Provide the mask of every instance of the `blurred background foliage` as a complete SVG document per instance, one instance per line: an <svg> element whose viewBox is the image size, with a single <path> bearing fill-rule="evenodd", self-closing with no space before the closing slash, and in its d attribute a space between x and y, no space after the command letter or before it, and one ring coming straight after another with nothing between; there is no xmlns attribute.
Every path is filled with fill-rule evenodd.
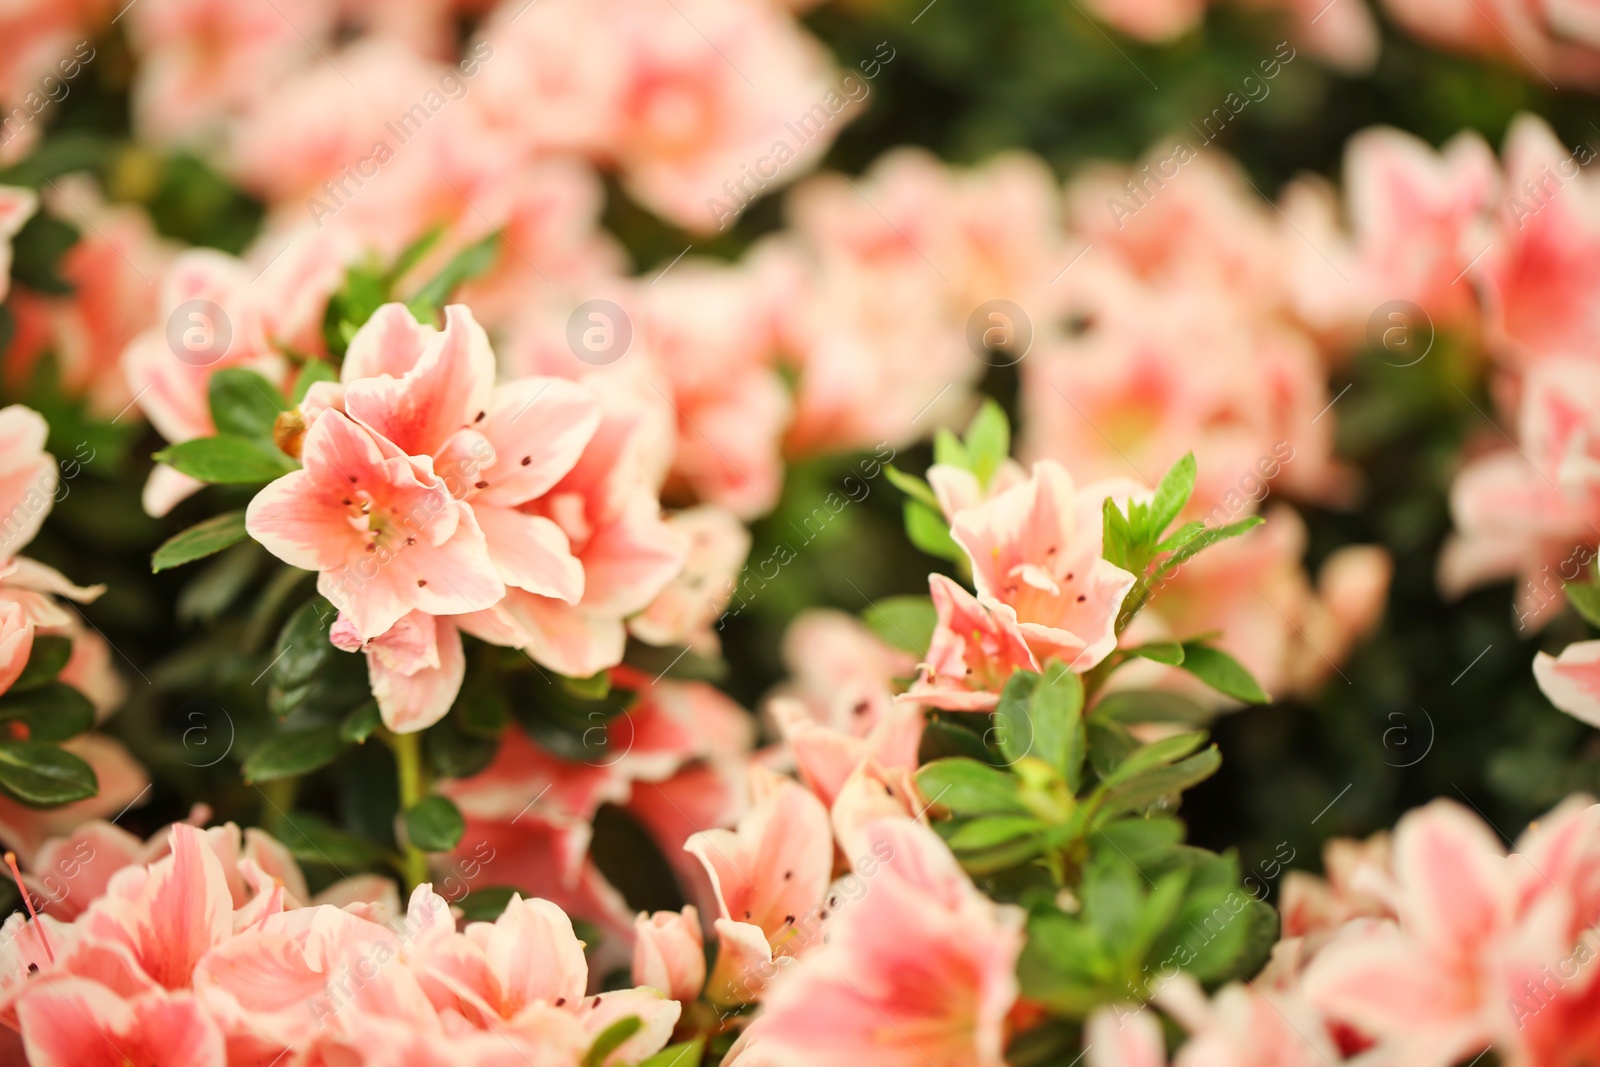
<svg viewBox="0 0 1600 1067"><path fill-rule="evenodd" d="M1485 589L1452 606L1441 601L1434 578L1439 548L1450 528L1446 491L1467 443L1498 434L1477 354L1442 337L1422 363L1405 369L1360 356L1335 378L1341 453L1365 473L1365 496L1348 512L1308 510L1311 568L1339 545L1372 541L1396 557L1386 621L1312 702L1251 708L1216 723L1224 770L1189 795L1183 810L1197 845L1238 848L1245 869L1292 846L1298 866L1315 866L1321 840L1387 828L1404 809L1441 794L1468 800L1508 836L1571 790L1600 790L1600 738L1551 707L1535 689L1529 665L1540 640L1555 648L1582 634L1582 623L1564 610L1537 636L1516 626L1509 584ZM824 166L858 174L891 145L918 144L959 163L1020 147L1041 154L1064 178L1089 159L1132 160L1219 105L1282 39L1273 24L1236 9L1214 9L1199 29L1166 48L1145 46L1098 27L1070 0L898 0L860 5L844 0L806 16L845 69L872 57L884 41L895 53L872 83L867 108L836 142ZM248 715L218 716L221 706L267 714L256 678L288 610L306 590L289 587L259 548L246 543L200 568L150 575L148 552L165 537L238 501L214 486L161 521L146 518L137 500L158 438L129 419L97 424L53 388L48 360L31 382L7 384L7 391L47 415L57 457L92 454L29 553L110 591L85 614L108 638L130 687L130 705L108 725L153 772L153 801L124 819L130 829L147 834L204 796L220 818L276 822L222 751L254 727ZM1537 110L1568 144L1600 136L1588 98L1558 94L1531 75L1433 51L1388 32L1377 71L1362 79L1337 75L1301 55L1225 130L1216 147L1236 157L1265 196L1305 170L1336 178L1347 136L1374 123L1396 125L1436 144L1467 127L1498 143L1516 112ZM925 592L927 571L943 566L905 546L900 495L881 478L812 537L803 520L855 467L857 457L834 457L791 467L780 506L755 525L752 563L788 544L795 557L724 627L728 671L718 683L749 708L787 673L779 650L784 627L804 608L823 606L858 612L883 595ZM260 224L261 207L192 157L156 155L129 139L126 47L115 35L94 43L100 57L49 116L50 131L37 151L0 180L30 184L78 169L96 171L114 199L142 202L162 232L187 243L242 251ZM612 182L604 222L646 271L678 254L690 238L631 203ZM372 772L344 777L367 784L339 804L353 828L383 841L394 802L387 753L361 750ZM16 278L46 290L72 229L41 214L16 239ZM701 252L731 256L783 222L781 192L762 201ZM620 820L601 818L596 852L630 849L637 869L641 837ZM269 594L253 617L222 623L220 608L247 587ZM984 387L1015 416L1016 372L993 370ZM896 466L919 472L932 458L924 448L902 450Z"/></svg>

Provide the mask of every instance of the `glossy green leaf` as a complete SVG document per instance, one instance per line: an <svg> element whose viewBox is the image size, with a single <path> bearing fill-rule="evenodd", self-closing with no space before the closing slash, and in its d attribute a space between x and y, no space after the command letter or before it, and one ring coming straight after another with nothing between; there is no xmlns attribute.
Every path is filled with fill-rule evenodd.
<svg viewBox="0 0 1600 1067"><path fill-rule="evenodd" d="M941 806L959 814L1030 814L1018 796L1018 781L1013 775L971 759L954 758L940 760L924 765L917 773L918 789L931 805Z"/></svg>
<svg viewBox="0 0 1600 1067"><path fill-rule="evenodd" d="M33 639L29 658L22 672L13 683L8 692L15 693L40 687L55 680L70 658L73 644L71 638L59 635L36 634Z"/></svg>
<svg viewBox="0 0 1600 1067"><path fill-rule="evenodd" d="M95 709L89 699L76 689L54 680L22 690L14 689L0 697L0 721L19 720L28 726L30 740L44 742L61 742L92 729L95 721Z"/></svg>
<svg viewBox="0 0 1600 1067"><path fill-rule="evenodd" d="M597 1036L581 1062L582 1067L602 1067L610 1056L625 1042L642 1028L642 1020L637 1016L626 1016L610 1024Z"/></svg>
<svg viewBox="0 0 1600 1067"><path fill-rule="evenodd" d="M295 469L295 464L274 448L243 437L219 435L174 444L155 454L156 459L191 477L206 483L251 485L269 482Z"/></svg>
<svg viewBox="0 0 1600 1067"><path fill-rule="evenodd" d="M151 560L152 572L160 572L214 554L243 540L248 536L245 525L245 511L238 510L211 517L173 536L156 549Z"/></svg>
<svg viewBox="0 0 1600 1067"><path fill-rule="evenodd" d="M331 763L348 746L338 726L324 726L275 734L255 750L245 762L241 773L247 781L258 782L305 774Z"/></svg>
<svg viewBox="0 0 1600 1067"><path fill-rule="evenodd" d="M95 796L98 791L98 782L93 768L83 759L52 744L39 741L0 741L0 786L17 799L36 807L51 807Z"/></svg>
<svg viewBox="0 0 1600 1067"><path fill-rule="evenodd" d="M277 415L289 407L280 392L260 374L243 368L228 367L212 372L208 385L210 406L213 421L219 434L232 435L265 442L271 439Z"/></svg>
<svg viewBox="0 0 1600 1067"><path fill-rule="evenodd" d="M1236 699L1253 704L1267 704L1271 699L1246 668L1231 656L1214 647L1196 643L1184 644L1184 659L1181 667L1214 689Z"/></svg>
<svg viewBox="0 0 1600 1067"><path fill-rule="evenodd" d="M458 845L465 831L464 819L454 803L441 795L433 795L425 798L404 813L407 836L413 845L427 852L448 852Z"/></svg>

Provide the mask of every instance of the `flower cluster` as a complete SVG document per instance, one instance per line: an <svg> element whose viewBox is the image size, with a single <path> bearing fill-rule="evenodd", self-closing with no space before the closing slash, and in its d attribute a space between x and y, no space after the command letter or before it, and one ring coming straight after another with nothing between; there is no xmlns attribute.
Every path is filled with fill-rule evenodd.
<svg viewBox="0 0 1600 1067"><path fill-rule="evenodd" d="M179 823L146 845L107 823L85 823L71 838L48 842L50 849L77 857L63 892L72 914L29 923L18 913L4 926L2 1015L19 1033L29 1063L43 1065L182 1063L213 1067L256 1059L304 1063L348 1062L399 1063L446 1057L477 1065L531 1062L578 1065L600 1047L594 1062L637 1063L668 1043L680 1006L654 989L641 988L590 995L584 947L564 913L545 901L513 897L495 922L469 922L459 932L450 905L427 885L417 887L402 915L391 882L353 879L312 898L294 859L271 837L230 824L207 830Z"/></svg>

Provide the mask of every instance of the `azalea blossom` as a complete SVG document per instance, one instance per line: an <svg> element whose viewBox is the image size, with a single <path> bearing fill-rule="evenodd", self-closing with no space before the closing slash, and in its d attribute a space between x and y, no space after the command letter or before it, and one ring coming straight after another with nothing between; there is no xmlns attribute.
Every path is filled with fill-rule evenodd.
<svg viewBox="0 0 1600 1067"><path fill-rule="evenodd" d="M826 943L778 974L765 994L762 1011L733 1052L733 1064L809 1063L819 1065L874 1063L942 1067L999 1067L1003 1062L1003 1021L1016 996L1015 960L1021 948L1021 911L995 904L978 893L935 834L909 820L890 818L870 826L872 872L859 898L838 909L828 922Z"/></svg>
<svg viewBox="0 0 1600 1067"><path fill-rule="evenodd" d="M994 614L1015 625L1035 658L1058 658L1080 673L1090 670L1110 653L1116 644L1115 624L1124 599L1135 583L1135 576L1101 558L1101 503L1108 494L1090 486L1078 491L1064 467L1047 460L1035 465L1029 480L955 516L950 531L971 562L979 600Z"/></svg>

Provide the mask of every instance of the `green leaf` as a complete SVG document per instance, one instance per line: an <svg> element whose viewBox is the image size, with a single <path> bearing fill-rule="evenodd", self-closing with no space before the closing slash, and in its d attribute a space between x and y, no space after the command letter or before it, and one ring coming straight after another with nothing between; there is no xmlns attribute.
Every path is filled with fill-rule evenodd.
<svg viewBox="0 0 1600 1067"><path fill-rule="evenodd" d="M1018 797L1018 780L1010 774L974 760L962 758L949 758L935 761L925 765L917 772L918 789L931 805L939 805L959 814L1031 814Z"/></svg>
<svg viewBox="0 0 1600 1067"><path fill-rule="evenodd" d="M2 741L0 745L0 786L17 799L36 807L52 807L95 796L98 791L98 782L93 768L81 758L54 745L38 741Z"/></svg>
<svg viewBox="0 0 1600 1067"><path fill-rule="evenodd" d="M971 463L964 445L948 428L941 427L936 431L933 446L935 464L954 466L970 470Z"/></svg>
<svg viewBox="0 0 1600 1067"><path fill-rule="evenodd" d="M955 562L965 562L965 553L952 537L948 525L940 512L918 501L909 499L904 502L904 520L909 539L916 548L930 555Z"/></svg>
<svg viewBox="0 0 1600 1067"><path fill-rule="evenodd" d="M1091 717L1086 723L1089 762L1102 780L1110 775L1140 744L1125 725L1107 718Z"/></svg>
<svg viewBox="0 0 1600 1067"><path fill-rule="evenodd" d="M405 812L406 833L412 844L426 852L448 852L458 845L465 831L464 819L454 803L444 796L430 795Z"/></svg>
<svg viewBox="0 0 1600 1067"><path fill-rule="evenodd" d="M1259 516L1250 517L1221 527L1209 528L1197 534L1187 541L1162 563L1157 572L1163 576L1169 575L1183 563L1205 549L1222 541L1241 535L1262 524L1264 520Z"/></svg>
<svg viewBox="0 0 1600 1067"><path fill-rule="evenodd" d="M320 817L311 813L297 812L291 815L273 812L283 818L274 828L275 835L300 863L330 866L338 870L369 867L383 858L384 851L371 841L332 826Z"/></svg>
<svg viewBox="0 0 1600 1067"><path fill-rule="evenodd" d="M979 734L947 719L935 718L925 726L919 750L919 763L927 763L943 758L964 757L987 763L991 759L990 751ZM962 714L966 713L940 713L947 715Z"/></svg>
<svg viewBox="0 0 1600 1067"><path fill-rule="evenodd" d="M1170 468L1163 477L1154 494L1140 539L1144 543L1158 542L1161 535L1187 504L1194 490L1196 474L1196 461L1193 453L1189 452Z"/></svg>
<svg viewBox="0 0 1600 1067"><path fill-rule="evenodd" d="M376 700L366 702L347 715L340 726L340 737L345 741L357 744L364 743L382 724L381 714Z"/></svg>
<svg viewBox="0 0 1600 1067"><path fill-rule="evenodd" d="M513 897L520 893L515 887L505 886L487 886L471 889L467 895L451 903L461 908L465 921L477 921L492 922L502 915Z"/></svg>
<svg viewBox="0 0 1600 1067"><path fill-rule="evenodd" d="M1169 816L1156 815L1148 817L1133 816L1100 823L1098 828L1091 833L1091 840L1096 847L1103 845L1115 851L1140 867L1152 866L1165 854L1182 842L1185 832L1183 822Z"/></svg>
<svg viewBox="0 0 1600 1067"><path fill-rule="evenodd" d="M1086 740L1082 715L1084 692L1081 678L1065 664L1054 660L1046 665L1044 674L1034 689L1030 709L1033 720L1034 754L1044 759L1061 774L1069 789L1075 793L1081 783Z"/></svg>
<svg viewBox="0 0 1600 1067"><path fill-rule="evenodd" d="M1204 750L1179 762L1147 770L1109 791L1100 810L1103 817L1143 809L1166 797L1176 794L1211 776L1220 767L1221 758L1216 746L1212 745Z"/></svg>
<svg viewBox="0 0 1600 1067"><path fill-rule="evenodd" d="M1053 911L1034 913L1028 920L1027 934L1017 971L1022 994L1030 999L1042 1002L1060 1014L1081 1019L1110 998L1107 990L1126 999L1126 990L1116 989L1116 963L1095 931L1081 920Z"/></svg>
<svg viewBox="0 0 1600 1067"><path fill-rule="evenodd" d="M57 681L51 681L25 690L13 689L0 698L0 721L19 720L28 725L30 741L61 742L91 729L95 721L95 710L92 703L78 690Z"/></svg>
<svg viewBox="0 0 1600 1067"><path fill-rule="evenodd" d="M420 321L434 321L438 311L460 285L487 272L493 265L498 255L501 237L497 231L477 242L462 249L408 301L408 306Z"/></svg>
<svg viewBox="0 0 1600 1067"><path fill-rule="evenodd" d="M1169 536L1156 546L1157 552L1168 552L1176 550L1187 544L1207 529L1205 523L1200 520L1191 520L1178 528Z"/></svg>
<svg viewBox="0 0 1600 1067"><path fill-rule="evenodd" d="M881 640L893 647L921 656L927 652L937 620L937 613L929 596L905 595L885 598L873 603L863 614L863 620Z"/></svg>
<svg viewBox="0 0 1600 1067"><path fill-rule="evenodd" d="M320 382L332 382L338 380L338 371L328 361L317 359L310 359L303 364L296 379L292 397L294 405L300 404L313 384Z"/></svg>
<svg viewBox="0 0 1600 1067"><path fill-rule="evenodd" d="M1133 538L1127 517L1118 507L1112 498L1108 497L1103 501L1102 510L1103 532L1103 545L1102 554L1105 559L1117 566L1127 569L1131 566L1131 557Z"/></svg>
<svg viewBox="0 0 1600 1067"><path fill-rule="evenodd" d="M242 437L219 435L174 444L157 453L155 458L181 472L206 483L251 485L269 482L295 469L295 464L276 449Z"/></svg>
<svg viewBox="0 0 1600 1067"><path fill-rule="evenodd" d="M690 1041L670 1046L641 1062L637 1067L698 1067L703 1054L705 1039L700 1036Z"/></svg>
<svg viewBox="0 0 1600 1067"><path fill-rule="evenodd" d="M218 432L264 442L271 440L276 417L288 406L276 388L257 372L236 367L230 367L214 371L209 380L209 395L212 418Z"/></svg>
<svg viewBox="0 0 1600 1067"><path fill-rule="evenodd" d="M9 689L10 694L41 687L54 680L70 659L72 648L72 640L66 636L35 634L28 660L23 670Z"/></svg>
<svg viewBox="0 0 1600 1067"><path fill-rule="evenodd" d="M582 1067L601 1067L618 1048L642 1028L642 1020L637 1016L626 1016L613 1023L600 1033L584 1056L581 1062Z"/></svg>
<svg viewBox="0 0 1600 1067"><path fill-rule="evenodd" d="M1174 735L1140 747L1133 752L1104 779L1104 785L1114 787L1130 780L1152 768L1169 764L1188 756L1206 741L1206 731L1194 731Z"/></svg>
<svg viewBox="0 0 1600 1067"><path fill-rule="evenodd" d="M884 472L890 483L913 499L926 505L936 511L940 510L937 499L928 483L924 479L904 473L891 465L885 465Z"/></svg>
<svg viewBox="0 0 1600 1067"><path fill-rule="evenodd" d="M1003 409L993 398L986 398L969 424L964 438L964 442L970 467L982 485L986 486L1000 466L1010 456L1010 426Z"/></svg>
<svg viewBox="0 0 1600 1067"><path fill-rule="evenodd" d="M557 675L558 683L575 697L584 701L595 701L604 700L611 692L611 680L609 671L601 671L591 676L582 678L562 675Z"/></svg>
<svg viewBox="0 0 1600 1067"><path fill-rule="evenodd" d="M1214 689L1236 699L1253 704L1267 704L1271 699L1246 668L1231 656L1211 646L1195 643L1183 645L1184 653L1183 668Z"/></svg>
<svg viewBox="0 0 1600 1067"><path fill-rule="evenodd" d="M1563 585L1568 600L1581 617L1591 625L1600 626L1600 586L1584 583L1567 582Z"/></svg>
<svg viewBox="0 0 1600 1067"><path fill-rule="evenodd" d="M446 230L440 224L432 227L400 252L387 274L387 280L391 286L402 278L434 247Z"/></svg>
<svg viewBox="0 0 1600 1067"><path fill-rule="evenodd" d="M975 818L961 823L946 838L946 844L955 852L984 850L1025 837L1041 833L1047 828L1037 817L1000 815Z"/></svg>
<svg viewBox="0 0 1600 1067"><path fill-rule="evenodd" d="M1181 665L1184 660L1184 647L1176 642L1153 642L1124 650L1128 656L1145 658L1168 665L1175 666Z"/></svg>
<svg viewBox="0 0 1600 1067"><path fill-rule="evenodd" d="M307 684L338 652L329 640L329 626L335 614L330 603L319 595L304 602L289 616L279 633L271 663L272 685L285 690L291 690Z"/></svg>
<svg viewBox="0 0 1600 1067"><path fill-rule="evenodd" d="M247 535L244 509L214 516L183 531L164 542L154 553L151 560L152 573L157 573L219 552L245 539Z"/></svg>
<svg viewBox="0 0 1600 1067"><path fill-rule="evenodd" d="M241 770L246 781L259 782L306 774L332 762L347 746L338 726L324 726L273 735L250 755Z"/></svg>
<svg viewBox="0 0 1600 1067"><path fill-rule="evenodd" d="M1204 724L1216 717L1217 712L1179 694L1155 690L1131 690L1107 694L1098 701L1090 712L1090 718L1129 724L1168 722L1194 726Z"/></svg>

